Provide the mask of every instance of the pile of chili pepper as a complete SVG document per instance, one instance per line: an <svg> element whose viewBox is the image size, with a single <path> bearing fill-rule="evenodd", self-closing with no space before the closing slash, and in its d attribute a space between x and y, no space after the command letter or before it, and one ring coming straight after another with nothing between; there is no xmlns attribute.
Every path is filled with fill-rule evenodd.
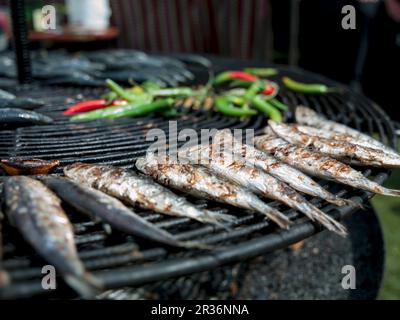
<svg viewBox="0 0 400 320"><path fill-rule="evenodd" d="M64 115L73 115L70 121L85 121L101 119L113 119L125 117L139 117L153 112L157 112L166 117L173 117L178 115L177 110L173 108L175 98L192 96L195 92L189 87L162 88L157 83L151 82L146 82L139 86L136 84L131 88L127 89L123 88L109 78L106 82L110 90L99 99L91 100L78 103L64 111Z"/></svg>
<svg viewBox="0 0 400 320"><path fill-rule="evenodd" d="M242 70L225 71L210 78L208 84L199 89L188 87L177 87L169 88L161 87L158 83L147 81L139 85L134 82L132 88L123 88L113 81L108 79L106 83L110 90L98 99L80 102L63 111L65 115L72 115L71 121L84 121L100 119L112 119L124 117L136 117L143 116L149 113L156 112L165 117L175 117L180 114L174 106L183 100L196 101L198 106L207 99L211 98L214 102L214 109L226 116L244 118L261 113L276 121L283 121L282 111L288 110L288 106L276 98L280 88L277 82L271 81L269 77L277 75L278 71L273 68L246 68ZM281 81L287 89L306 94L322 94L339 91L338 89L317 83L302 83L285 76Z"/></svg>
<svg viewBox="0 0 400 320"><path fill-rule="evenodd" d="M215 110L227 116L244 118L250 116L261 113L276 121L282 121L283 117L281 112L289 109L286 105L276 99L279 89L279 85L275 82L265 79L267 77L272 76L277 74L277 70L272 68L247 68L242 71L226 71L217 75L214 80L214 85L219 86L229 82L230 86L229 90L221 91L215 101Z"/></svg>

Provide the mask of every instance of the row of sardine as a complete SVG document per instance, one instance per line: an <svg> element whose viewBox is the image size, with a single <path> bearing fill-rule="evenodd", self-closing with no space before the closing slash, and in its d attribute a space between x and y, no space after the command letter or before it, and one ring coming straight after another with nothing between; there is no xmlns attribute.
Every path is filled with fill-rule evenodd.
<svg viewBox="0 0 400 320"><path fill-rule="evenodd" d="M347 162L380 167L400 167L400 157L397 152L371 137L339 123L328 120L305 107L298 107L296 111L297 124L286 124L270 121L266 134L255 138L254 147L237 141L228 129L218 131L212 144L189 147L179 150L179 160L186 159L184 163L150 154L137 160L136 165L138 169L162 184L198 197L213 200L262 213L283 228L289 228L292 223L284 214L262 201L262 197L276 200L303 213L312 220L319 222L328 229L343 235L347 232L342 225L306 200L300 193L323 199L338 206L363 207L352 201L338 197L319 185L310 176L336 181L357 188L386 195L399 196L400 191L386 188L364 177L362 173L352 168Z"/></svg>
<svg viewBox="0 0 400 320"><path fill-rule="evenodd" d="M66 202L77 211L89 215L92 219L104 221L120 231L175 247L206 247L196 243L182 243L173 235L148 222L123 203L168 215L188 218L226 228L234 225L236 217L220 212L198 207L169 188L200 198L211 200L252 211L264 215L282 228L288 229L293 223L289 218L275 207L265 202L263 198L273 199L304 214L310 219L341 235L347 235L345 227L307 200L302 194L320 198L338 206L360 206L349 200L340 198L319 185L310 176L331 180L372 192L400 197L400 191L388 189L368 179L345 162L382 167L399 167L400 157L396 152L370 137L336 122L328 121L307 108L298 107L296 111L297 124L284 124L271 121L266 134L255 138L254 146L240 143L228 129L218 131L212 144L189 147L178 150L179 158L187 161L179 162L150 153L136 161L136 168L144 174L112 166L77 163L64 167L65 177L39 176L35 179L23 176L14 176L6 179L3 187L4 211L10 223L17 227L25 238L42 256L56 267L67 282L83 296L91 296L102 284L85 269L77 253L72 226L61 205L61 201Z"/></svg>
<svg viewBox="0 0 400 320"><path fill-rule="evenodd" d="M67 203L77 211L87 215L96 221L102 221L123 232L171 246L185 248L210 248L207 246L192 242L181 242L173 235L147 221L122 203L119 199L149 209L177 216L187 216L200 221L218 224L222 221L233 221L233 217L219 213L199 209L185 199L146 178L125 170L112 167L81 164L78 163L65 168L65 174L72 179L47 175L39 176L35 179L25 176L14 176L6 178L3 188L4 210L11 225L15 226L21 233L27 242L46 260L56 267L67 283L83 297L91 297L101 290L101 282L85 269L79 258L75 244L72 224L61 206L61 200ZM3 275L0 255L0 276ZM95 186L98 190L90 186Z"/></svg>

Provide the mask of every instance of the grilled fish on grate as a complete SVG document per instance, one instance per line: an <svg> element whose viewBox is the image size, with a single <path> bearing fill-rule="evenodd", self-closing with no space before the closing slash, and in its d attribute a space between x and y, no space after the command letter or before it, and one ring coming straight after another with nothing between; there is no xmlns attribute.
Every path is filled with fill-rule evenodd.
<svg viewBox="0 0 400 320"><path fill-rule="evenodd" d="M257 168L248 166L243 160L234 158L231 153L224 151L214 145L204 145L199 147L193 147L189 149L184 149L180 151L180 157L195 161L201 160L202 164L209 168L211 171L220 176L265 197L273 199L283 203L294 209L296 209L308 216L311 220L315 220L321 223L329 230L334 231L342 235L346 235L346 231L345 227L327 215L309 202L291 187Z"/></svg>
<svg viewBox="0 0 400 320"><path fill-rule="evenodd" d="M289 185L300 192L324 199L333 204L340 206L348 205L357 206L354 202L337 197L323 188L316 182L300 171L286 164L258 149L246 144L244 144L234 138L229 129L228 129L218 131L214 137L217 143L224 142L224 144L232 146L233 152L242 156L244 160L250 164L252 164Z"/></svg>
<svg viewBox="0 0 400 320"><path fill-rule="evenodd" d="M75 163L65 167L64 172L67 177L82 184L92 187L134 205L138 205L143 208L170 215L182 217L187 217L205 223L211 223L223 226L222 222L233 222L235 218L229 215L198 208L186 200L186 199L175 194L168 189L156 183L152 180L146 177L140 176L133 172L125 169L102 165L95 165L80 163Z"/></svg>
<svg viewBox="0 0 400 320"><path fill-rule="evenodd" d="M289 125L269 120L269 124L274 132L283 139L294 144L305 147L310 147L314 150L338 159L345 161L350 161L354 158L359 163L365 165L389 168L400 168L400 156L386 153L384 151L370 148L346 142L327 139L321 137L308 135L303 133L297 129L296 125Z"/></svg>
<svg viewBox="0 0 400 320"><path fill-rule="evenodd" d="M96 219L102 220L108 223L113 227L127 233L139 236L143 238L173 246L181 247L185 245L179 242L174 236L150 223L129 209L118 200L102 192L86 186L78 184L65 178L48 176L43 176L39 178L62 199L79 211L88 215Z"/></svg>
<svg viewBox="0 0 400 320"><path fill-rule="evenodd" d="M386 188L366 178L359 172L348 165L320 153L308 150L289 143L280 138L272 138L269 136L259 136L254 139L256 147L264 151L275 154L274 156L292 166L310 175L342 183L343 184L375 193L391 196L400 196L400 190L394 190Z"/></svg>
<svg viewBox="0 0 400 320"><path fill-rule="evenodd" d="M209 199L258 212L267 216L273 221L283 228L287 228L291 225L291 221L279 211L269 206L252 193L236 184L230 182L217 177L204 167L187 164L182 164L174 163L168 160L161 162L155 157L149 154L147 157L139 158L136 163L137 168L144 173L152 177L161 183L181 191L186 192L196 197Z"/></svg>
<svg viewBox="0 0 400 320"><path fill-rule="evenodd" d="M309 108L302 106L298 106L295 112L295 116L297 123L310 126L321 129L327 134L335 132L343 135L341 136L337 135L334 139L341 140L380 150L392 155L399 156L397 152L391 148L369 136L345 125L327 119L323 116L319 115L313 110ZM349 136L353 138L354 139L350 139Z"/></svg>
<svg viewBox="0 0 400 320"><path fill-rule="evenodd" d="M41 255L48 261L56 267L58 271L62 274L66 282L84 297L92 297L100 288L98 280L85 270L83 265L78 256L74 240L73 228L65 213L60 205L60 199L55 196L47 187L40 182L31 178L22 176L15 176L7 179L4 183L4 196L6 213L11 223L20 231L23 236L36 250Z"/></svg>

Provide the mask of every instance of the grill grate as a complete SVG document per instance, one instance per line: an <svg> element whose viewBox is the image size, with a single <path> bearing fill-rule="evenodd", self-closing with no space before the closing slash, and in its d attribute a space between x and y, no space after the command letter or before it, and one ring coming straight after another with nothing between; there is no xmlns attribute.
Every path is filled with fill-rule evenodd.
<svg viewBox="0 0 400 320"><path fill-rule="evenodd" d="M290 244L310 236L321 230L319 226L312 223L305 217L274 202L270 204L278 207L298 223L288 231L281 230L258 215L241 210L223 207L227 211L240 217L229 232L216 226L204 225L185 218L173 218L147 211L136 211L148 220L176 235L180 240L193 240L217 246L213 251L190 250L180 251L161 247L118 232L110 234L102 224L92 222L67 207L67 211L74 225L79 253L87 268L102 280L107 288L118 288L124 286L137 286L212 269L225 264L237 262ZM96 121L88 123L69 123L66 117L62 116L61 111L79 99L97 96L103 89L86 89L54 87L50 88L39 87L35 88L23 87L17 94L42 98L47 101L47 105L37 110L57 119L55 125L21 128L14 131L0 131L0 154L2 158L12 156L60 160L62 166L78 161L93 163L103 163L132 168L137 157L143 155L151 142L145 142L145 133L152 128L167 129L168 123L155 116L132 119L121 119L114 121ZM379 139L394 146L394 131L390 121L379 107L361 95L346 91L342 94L331 94L327 96L307 96L282 90L278 98L292 108L299 104L308 105L332 119L349 125L365 132L378 134ZM2 291L5 297L24 297L46 293L54 297L73 296L72 292L62 284L55 292L45 292L41 286L41 266L46 264L6 222L4 228L4 266L13 283ZM209 111L182 109L183 115L178 122L178 128L193 128L197 130L208 128L254 128L258 133L265 125L265 120L260 116L242 122ZM324 181L320 181L332 192L361 203L366 201L372 194ZM339 219L352 212L351 208L338 208L320 200L308 198L311 202L333 216ZM331 83L326 79L300 70L282 69L282 73L304 80ZM384 182L388 176L387 170L365 169L363 173L378 182ZM220 204L189 198L199 206L205 206L213 210L222 209ZM291 119L291 112L286 116Z"/></svg>

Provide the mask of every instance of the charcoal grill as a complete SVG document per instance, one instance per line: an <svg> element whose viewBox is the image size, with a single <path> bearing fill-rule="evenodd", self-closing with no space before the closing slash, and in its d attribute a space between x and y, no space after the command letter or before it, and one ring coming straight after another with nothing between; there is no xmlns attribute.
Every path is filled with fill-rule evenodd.
<svg viewBox="0 0 400 320"><path fill-rule="evenodd" d="M195 283L204 271L213 270L221 266L241 262L253 257L285 247L322 231L321 227L294 211L288 209L275 202L269 203L285 212L296 224L289 230L281 230L261 217L243 210L222 207L230 213L239 216L238 222L232 225L229 232L218 227L198 223L185 218L174 218L147 211L136 211L148 220L174 234L181 240L194 240L211 245L215 245L215 249L210 251L195 250L179 251L157 245L115 232L109 234L102 224L96 224L67 208L68 213L74 225L79 253L87 268L100 278L107 289L119 288L128 286L138 288L142 285L161 282L168 285L186 278ZM69 123L67 118L62 115L62 111L77 100L98 95L104 89L25 86L15 88L17 95L43 98L47 104L37 110L54 118L57 122L52 125L22 128L0 132L0 158L14 157L58 159L61 164L58 173L62 171L63 166L78 161L109 164L133 169L135 159L144 154L150 143L145 141L145 133L152 128L167 129L168 124L165 120L153 115L134 119L104 120L85 123ZM283 90L277 97L291 108L287 115L288 121L292 120L293 108L299 104L307 105L330 118L371 134L376 134L379 139L395 148L395 134L390 120L378 106L366 98L343 87L343 92L317 96L308 96ZM3 295L8 298L26 297L45 294L51 297L74 297L74 293L61 283L56 291L44 291L41 286L41 267L47 264L28 247L14 229L5 222L4 229L4 267L12 280L11 285L3 289ZM242 121L220 115L211 111L186 109L182 107L183 116L178 120L178 128L192 128L198 130L206 128L253 128L259 133L267 122L261 115ZM325 181L320 182L334 193L360 203L365 203L373 194ZM320 76L298 69L279 67L280 75L288 75L304 81L324 82L330 85L342 86ZM308 197L311 202L335 218L341 220L355 211L349 207L338 208L322 200ZM224 60L214 59L216 70L238 68L249 66L248 62ZM389 171L367 168L362 173L380 184L389 177ZM189 199L199 206L217 210L221 205L201 200ZM261 66L256 63L250 65Z"/></svg>

